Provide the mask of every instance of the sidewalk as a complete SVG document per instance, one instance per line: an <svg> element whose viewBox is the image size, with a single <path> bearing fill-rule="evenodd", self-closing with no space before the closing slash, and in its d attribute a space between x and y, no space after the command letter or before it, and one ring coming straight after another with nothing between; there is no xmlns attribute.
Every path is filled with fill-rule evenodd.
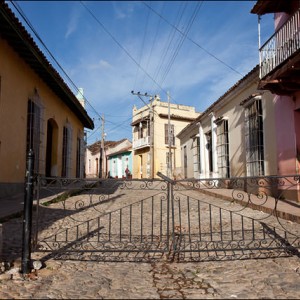
<svg viewBox="0 0 300 300"><path fill-rule="evenodd" d="M16 215L19 216L22 214L24 207L24 193L20 193L12 196L11 196L0 198L0 223Z"/></svg>
<svg viewBox="0 0 300 300"><path fill-rule="evenodd" d="M298 223L300 223L300 203L295 202L290 200L280 200L270 196L267 196L267 199L257 197L257 195L247 193L243 191L237 190L234 191L235 193L239 193L234 196L232 195L233 191L232 189L200 189L199 192L205 194L219 198L228 201L234 201L250 208L272 214L283 219Z"/></svg>

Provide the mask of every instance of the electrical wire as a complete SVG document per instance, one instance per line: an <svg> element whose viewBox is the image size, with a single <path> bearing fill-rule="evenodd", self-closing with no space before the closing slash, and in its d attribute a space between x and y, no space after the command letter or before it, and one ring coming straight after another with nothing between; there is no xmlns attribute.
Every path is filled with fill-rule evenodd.
<svg viewBox="0 0 300 300"><path fill-rule="evenodd" d="M147 76L150 79L160 88L160 90L167 94L167 90L166 92L155 80L142 66L138 63L134 57L130 54L126 48L122 46L122 45L110 32L88 7L81 1L80 2L81 4L87 11L92 17L112 39L126 54Z"/></svg>
<svg viewBox="0 0 300 300"><path fill-rule="evenodd" d="M150 58L152 57L153 50L154 48L154 44L155 46L156 44L157 37L161 22L161 18L159 18L159 22L157 24L154 37L153 41L151 43L151 48L149 53L147 62L146 67L147 70L150 62ZM143 86L145 79L145 73L141 82L142 87ZM162 11L163 11L165 6L165 2L163 2L163 6Z"/></svg>
<svg viewBox="0 0 300 300"><path fill-rule="evenodd" d="M36 37L42 45L53 60L69 81L75 90L83 96L80 90L69 76L64 69L51 52L42 39L29 20L22 9L19 5L19 4L12 0L10 1L15 8L18 12L22 18L26 23L32 31ZM101 117L100 115L87 99L84 96L85 101L92 109L95 112L97 116Z"/></svg>
<svg viewBox="0 0 300 300"><path fill-rule="evenodd" d="M155 72L154 75L155 80L157 80L158 75L161 70L167 54L170 48L171 44L174 39L176 31L173 28L173 30L169 32L169 36L167 40L166 41L165 46L163 52L164 54L162 55ZM178 25L180 22L182 17L187 6L187 3L185 3L185 6L182 12L181 13L180 17L178 21ZM180 12L180 10L178 10L178 14L176 18L178 19Z"/></svg>
<svg viewBox="0 0 300 300"><path fill-rule="evenodd" d="M172 66L173 65L178 54L183 44L186 39L187 35L191 28L202 5L203 2L201 1L200 3L198 2L193 14L190 19L185 31L184 34L181 39L165 71L165 72L162 77L161 85L162 85L170 71Z"/></svg>
<svg viewBox="0 0 300 300"><path fill-rule="evenodd" d="M144 48L145 44L146 33L148 29L148 25L150 13L150 10L149 10L147 15L147 19L144 32L142 44L140 51L139 65L140 64L141 66L142 56L144 52ZM138 76L138 74L140 70L140 68L137 68L136 73L134 86L135 88L137 78Z"/></svg>
<svg viewBox="0 0 300 300"><path fill-rule="evenodd" d="M54 61L70 82L77 91L81 94L80 90L73 81L68 75L64 69L54 56L47 46L46 45L38 33L35 29L30 21L27 17L22 9L19 5L20 4L13 2L15 1L11 1L12 4L23 19L32 31L36 37L45 49L50 56ZM84 98L85 100L95 114L101 119L102 117L86 98L85 96ZM86 137L89 139L100 129L101 129L102 125L101 125L92 130L92 132ZM129 120L127 118L127 120L123 122L116 126L116 128L121 126L126 122ZM106 122L109 122L107 119ZM116 123L110 122L114 124Z"/></svg>
<svg viewBox="0 0 300 300"><path fill-rule="evenodd" d="M196 42L188 36L185 37L209 55L224 65L229 68L236 73L242 76L244 76L244 75L226 63L213 54L198 43ZM167 19L156 11L150 6L146 3L147 2L142 1L143 4L150 9L150 10L161 18L168 24L176 30L181 34L184 35L184 33L174 25L170 23Z"/></svg>

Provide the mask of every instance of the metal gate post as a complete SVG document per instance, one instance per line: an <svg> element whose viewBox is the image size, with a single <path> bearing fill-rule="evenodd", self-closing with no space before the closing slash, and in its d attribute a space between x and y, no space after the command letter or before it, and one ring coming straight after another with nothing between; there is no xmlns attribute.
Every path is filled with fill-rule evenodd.
<svg viewBox="0 0 300 300"><path fill-rule="evenodd" d="M168 249L166 250L170 251L170 244L169 246L170 242L169 240L170 234L170 186L171 186L170 182L167 181L167 232L166 236L167 242L167 247Z"/></svg>
<svg viewBox="0 0 300 300"><path fill-rule="evenodd" d="M174 201L173 186L173 182L168 184L170 185L170 196L171 206L171 210L172 216L171 214L172 222L172 240L173 250L172 248L174 255L176 251L175 230L175 226L174 205Z"/></svg>
<svg viewBox="0 0 300 300"><path fill-rule="evenodd" d="M27 163L26 178L25 187L24 204L23 225L22 248L22 259L21 270L23 274L27 274L30 272L31 254L31 241L32 219L33 195L34 182L33 178L34 168L34 153L32 149L30 149L27 156Z"/></svg>
<svg viewBox="0 0 300 300"><path fill-rule="evenodd" d="M175 181L164 175L160 172L157 172L157 175L163 179L167 184L167 243L168 251L170 251L170 245L169 241L170 237L170 208L171 210L172 225L171 231L172 229L172 242L171 244L173 248L172 250L175 250L176 248L174 226L174 203L173 186L175 183ZM171 208L170 206L171 203Z"/></svg>

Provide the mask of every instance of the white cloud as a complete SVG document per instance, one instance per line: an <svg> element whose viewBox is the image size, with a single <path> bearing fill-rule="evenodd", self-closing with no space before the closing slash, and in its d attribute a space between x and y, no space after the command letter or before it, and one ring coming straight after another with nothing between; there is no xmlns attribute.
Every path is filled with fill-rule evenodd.
<svg viewBox="0 0 300 300"><path fill-rule="evenodd" d="M67 38L73 33L76 31L79 23L79 16L78 12L73 9L71 13L71 15L69 21L67 25L67 29L65 34L65 38Z"/></svg>
<svg viewBox="0 0 300 300"><path fill-rule="evenodd" d="M115 18L118 19L124 19L130 17L134 10L133 5L135 4L133 3L128 2L125 4L121 2L112 1L114 12ZM122 5L122 9L121 7Z"/></svg>
<svg viewBox="0 0 300 300"><path fill-rule="evenodd" d="M100 61L96 63L92 63L86 66L88 67L85 67L89 70L104 69L108 69L112 68L112 66L108 61L104 60L100 60Z"/></svg>
<svg viewBox="0 0 300 300"><path fill-rule="evenodd" d="M197 111L204 111L242 77L224 64L228 64L242 74L248 73L258 62L258 53L257 44L252 42L254 37L256 43L256 25L246 27L242 31L232 20L213 33L206 28L200 28L195 32L193 39L218 58L224 62L223 64L188 40L186 40L164 82L161 85L160 76L155 77L155 72L161 66L161 75L173 53L169 52L163 61L162 59L169 35L170 29L166 30L161 29L153 47L150 42L141 52L141 40L143 36L136 34L126 37L127 32L133 31L131 27L124 32L121 27L116 38L132 57L138 61L139 53L143 53L141 60L143 68L160 84L165 91L169 91L177 103L195 106ZM166 101L166 95L156 85L136 64L116 43L111 43L110 38L98 28L96 34L81 36L81 48L77 55L78 60L72 62L71 74L77 84L84 88L86 97L100 114L105 113L116 115L130 114L133 104L141 105L140 100L130 94L131 89L152 94L160 94L163 100ZM128 16L129 8L113 3L115 18L124 18ZM75 30L79 20L74 15L69 24L69 35ZM152 42L154 38L147 36L147 40ZM146 63L152 50L149 64ZM252 28L251 32L246 30Z"/></svg>

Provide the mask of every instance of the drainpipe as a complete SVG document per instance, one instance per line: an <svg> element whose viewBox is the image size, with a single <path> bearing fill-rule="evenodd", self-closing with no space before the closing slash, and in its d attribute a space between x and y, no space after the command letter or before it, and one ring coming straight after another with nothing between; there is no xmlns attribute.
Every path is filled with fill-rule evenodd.
<svg viewBox="0 0 300 300"><path fill-rule="evenodd" d="M261 17L262 16L258 15L258 45L259 61L259 77L261 80L261 56L260 52L261 44L261 32L260 23Z"/></svg>

